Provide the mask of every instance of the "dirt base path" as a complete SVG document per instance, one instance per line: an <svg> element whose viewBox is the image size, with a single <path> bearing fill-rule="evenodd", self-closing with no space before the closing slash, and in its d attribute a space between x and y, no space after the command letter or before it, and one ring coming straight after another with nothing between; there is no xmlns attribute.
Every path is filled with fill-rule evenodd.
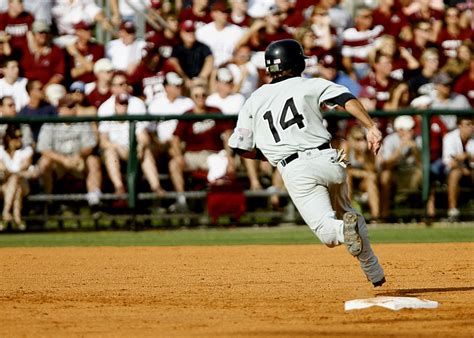
<svg viewBox="0 0 474 338"><path fill-rule="evenodd" d="M113 248L30 248L0 249L0 337L91 337L307 337L311 336L352 337L396 337L413 336L472 337L474 333L474 243L459 244L375 245L375 249L386 270L388 281L382 288L375 289L366 281L355 260L342 247L329 249L321 245L277 246L149 247ZM384 308L374 308L345 312L343 301L378 296L412 296L441 302L438 309L392 311Z"/></svg>

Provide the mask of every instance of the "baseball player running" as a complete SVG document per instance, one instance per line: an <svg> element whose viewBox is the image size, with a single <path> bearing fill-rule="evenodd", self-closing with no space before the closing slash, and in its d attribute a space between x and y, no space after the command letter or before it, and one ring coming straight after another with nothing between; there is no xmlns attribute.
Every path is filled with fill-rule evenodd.
<svg viewBox="0 0 474 338"><path fill-rule="evenodd" d="M323 105L340 106L358 119L367 129L367 140L369 148L376 154L380 148L382 136L379 130L360 103L345 87L320 78L302 78L301 74L305 67L305 56L301 45L296 40L286 39L272 42L265 51L266 69L272 79L271 83L262 86L249 97L239 113L237 125L228 143L241 156L254 159L266 159L280 171L291 199L307 224L319 239L330 248L344 243L350 253L358 259L362 269L368 279L376 288L385 282L384 272L371 248L364 218L352 208L347 191L345 154L330 147L331 136L323 124L321 109Z"/></svg>

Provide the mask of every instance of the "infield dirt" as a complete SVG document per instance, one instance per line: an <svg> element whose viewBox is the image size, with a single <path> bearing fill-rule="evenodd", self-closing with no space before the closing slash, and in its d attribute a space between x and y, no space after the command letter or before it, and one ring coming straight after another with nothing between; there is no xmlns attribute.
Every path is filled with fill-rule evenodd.
<svg viewBox="0 0 474 338"><path fill-rule="evenodd" d="M386 270L388 282L381 288L375 289L364 278L356 260L341 247L330 249L320 245L276 246L253 246L86 248L0 248L0 337L277 337L405 337L409 336L474 337L474 243L444 244L385 244L373 246ZM409 296L438 301L441 305L436 309L390 311L381 307L345 312L343 303L348 299L389 296Z"/></svg>

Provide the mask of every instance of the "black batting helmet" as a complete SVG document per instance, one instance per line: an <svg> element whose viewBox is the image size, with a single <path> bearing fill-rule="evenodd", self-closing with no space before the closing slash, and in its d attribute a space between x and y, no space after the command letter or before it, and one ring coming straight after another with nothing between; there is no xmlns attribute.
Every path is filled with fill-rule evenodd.
<svg viewBox="0 0 474 338"><path fill-rule="evenodd" d="M304 55L304 51L301 45L298 41L291 39L285 39L276 41L269 44L265 52L265 66L270 74L292 69L297 74L301 74L305 68L305 61L308 57Z"/></svg>

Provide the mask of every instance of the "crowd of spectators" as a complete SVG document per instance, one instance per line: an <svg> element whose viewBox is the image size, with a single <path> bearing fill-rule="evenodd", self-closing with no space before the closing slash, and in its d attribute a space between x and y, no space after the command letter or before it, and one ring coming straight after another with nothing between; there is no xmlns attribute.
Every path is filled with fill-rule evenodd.
<svg viewBox="0 0 474 338"><path fill-rule="evenodd" d="M470 109L474 106L474 22L472 1L452 0L354 0L350 1L330 0L110 0L110 14L93 0L0 0L0 116L105 116L129 114L173 115L212 113L235 115L252 92L269 81L265 73L264 50L274 40L292 38L299 40L309 58L303 76L324 78L345 86L362 101L367 110L391 111L403 108ZM12 221L20 228L25 228L21 216L21 199L27 192L28 180L39 179L45 192L53 192L56 179L66 174L85 179L89 204L99 204L105 178L109 179L117 196L126 193L122 162L128 159L129 139L128 122L99 122L101 123L8 125L1 127L0 163L4 204L2 223ZM261 170L271 177L270 188L277 192L283 188L277 172L256 162L235 159L224 142L233 124L219 120L185 121L169 120L160 122L139 122L136 129L137 149L142 171L151 191L163 196L165 191L159 179L158 170L170 170L173 190L184 192L183 171L207 170L209 183L234 174L238 165L248 173L250 190L262 190ZM361 143L365 131L350 120L341 120L330 126L336 136L333 143L345 147L353 166L349 171L350 189L367 191L372 219L390 218L390 206L395 186L417 188L421 184L420 135L420 117L402 116L396 119L381 116L376 119L385 137L381 156L372 158ZM474 149L472 118L441 114L431 119L431 169L433 177L445 179L448 184L448 217L458 218L459 181L465 180L472 184ZM112 37L104 45L95 39L98 26ZM436 216L435 194L431 192L427 210L429 216ZM174 210L186 210L186 199L179 193ZM279 205L277 194L270 203L275 207ZM141 22L144 34L137 34Z"/></svg>

